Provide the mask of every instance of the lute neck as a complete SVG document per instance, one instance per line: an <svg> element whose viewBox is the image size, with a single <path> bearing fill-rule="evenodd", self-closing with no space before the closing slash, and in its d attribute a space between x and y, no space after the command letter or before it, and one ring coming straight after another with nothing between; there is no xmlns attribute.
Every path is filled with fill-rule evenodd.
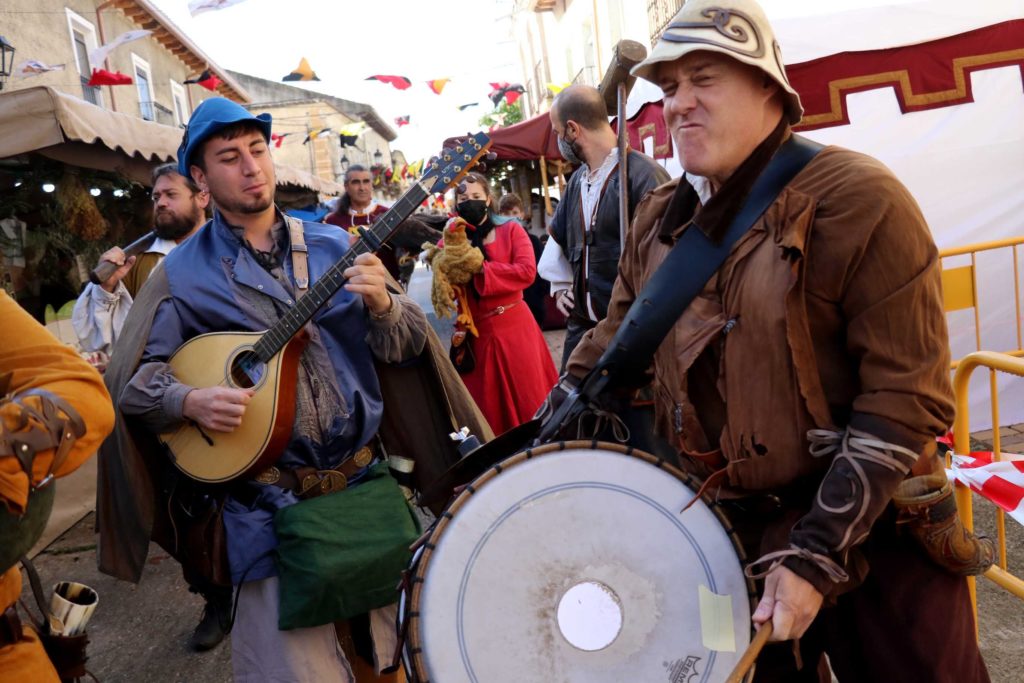
<svg viewBox="0 0 1024 683"><path fill-rule="evenodd" d="M344 255L321 276L284 316L264 334L254 346L254 351L263 362L267 362L283 349L289 340L296 335L315 314L345 283L344 271L352 266L357 256L364 253L373 252L390 239L398 227L428 195L423 183L415 184L371 226L365 229L368 237L362 237L353 244Z"/></svg>

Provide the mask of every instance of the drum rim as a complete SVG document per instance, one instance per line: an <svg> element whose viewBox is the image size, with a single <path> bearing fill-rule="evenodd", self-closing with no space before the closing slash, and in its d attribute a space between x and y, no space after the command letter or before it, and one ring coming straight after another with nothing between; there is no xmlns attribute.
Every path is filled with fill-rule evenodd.
<svg viewBox="0 0 1024 683"><path fill-rule="evenodd" d="M647 452L627 445L601 441L594 439L553 442L519 451L480 474L461 491L438 516L433 526L422 543L415 551L419 556L409 575L409 595L406 601L407 614L402 615L401 634L405 643L402 660L410 681L418 683L429 683L424 661L419 630L420 615L418 609L424 584L424 576L437 542L458 511L477 491L508 468L536 457L573 449L603 450L640 458L672 475L697 494L718 520L733 546L741 565L747 564L747 556L732 525L718 502L705 493L700 493L700 483L696 478L667 461ZM745 576L751 614L756 609L757 595L754 579ZM751 635L755 631L751 624Z"/></svg>

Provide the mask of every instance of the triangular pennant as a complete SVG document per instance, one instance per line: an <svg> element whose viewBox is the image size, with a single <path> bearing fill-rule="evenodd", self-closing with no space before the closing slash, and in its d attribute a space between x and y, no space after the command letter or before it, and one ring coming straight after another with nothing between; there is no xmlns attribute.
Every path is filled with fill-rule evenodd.
<svg viewBox="0 0 1024 683"><path fill-rule="evenodd" d="M319 78L310 66L306 58L304 56L300 61L299 65L281 80L285 81L319 81Z"/></svg>
<svg viewBox="0 0 1024 683"><path fill-rule="evenodd" d="M35 60L27 60L17 65L12 73L17 77L27 78L54 71L61 71L65 70L66 64L51 65Z"/></svg>
<svg viewBox="0 0 1024 683"><path fill-rule="evenodd" d="M93 69L92 74L87 84L90 86L103 86L130 85L134 82L131 76L118 72L113 72L101 69Z"/></svg>
<svg viewBox="0 0 1024 683"><path fill-rule="evenodd" d="M440 79L430 80L426 82L429 88L436 94L440 95L447 84L451 79L446 78Z"/></svg>
<svg viewBox="0 0 1024 683"><path fill-rule="evenodd" d="M389 84L397 89L402 90L408 89L411 85L411 80L403 76L389 75L374 75L366 78L365 80L374 80Z"/></svg>
<svg viewBox="0 0 1024 683"><path fill-rule="evenodd" d="M401 127L410 124L410 118L409 114L404 116L399 116L394 119L396 126L400 128Z"/></svg>
<svg viewBox="0 0 1024 683"><path fill-rule="evenodd" d="M210 69L206 69L198 76L184 81L185 84L196 84L212 92L216 91L216 88L223 82L216 75L212 73Z"/></svg>
<svg viewBox="0 0 1024 683"><path fill-rule="evenodd" d="M151 30L141 30L128 31L119 35L111 41L90 51L88 56L91 64L100 64L104 62L109 54L117 48L125 44L142 38L152 34Z"/></svg>
<svg viewBox="0 0 1024 683"><path fill-rule="evenodd" d="M285 137L293 133L288 132L283 134L272 133L271 138L275 148L280 148Z"/></svg>
<svg viewBox="0 0 1024 683"><path fill-rule="evenodd" d="M188 6L190 14L193 17L205 12L220 10L239 3L244 0L191 0Z"/></svg>

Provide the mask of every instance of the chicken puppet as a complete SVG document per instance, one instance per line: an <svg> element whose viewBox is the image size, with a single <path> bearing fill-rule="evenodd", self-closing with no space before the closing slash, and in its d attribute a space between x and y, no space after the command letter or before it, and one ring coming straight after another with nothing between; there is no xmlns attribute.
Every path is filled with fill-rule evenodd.
<svg viewBox="0 0 1024 683"><path fill-rule="evenodd" d="M447 318L456 312L456 325L461 324L475 336L479 336L472 319L466 298L466 286L474 275L482 270L484 256L480 249L472 245L466 233L467 222L461 218L453 218L444 229L442 242L437 245L427 243L423 245L427 261L433 270L433 277L431 299L436 315L440 318Z"/></svg>

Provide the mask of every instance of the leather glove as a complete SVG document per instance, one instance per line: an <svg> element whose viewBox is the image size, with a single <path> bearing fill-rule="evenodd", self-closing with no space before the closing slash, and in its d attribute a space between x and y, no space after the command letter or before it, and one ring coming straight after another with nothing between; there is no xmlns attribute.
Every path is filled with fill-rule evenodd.
<svg viewBox="0 0 1024 683"><path fill-rule="evenodd" d="M574 296L571 290L567 289L563 289L556 292L554 296L556 304L556 308L565 316L569 316L575 307Z"/></svg>
<svg viewBox="0 0 1024 683"><path fill-rule="evenodd" d="M571 392L575 390L579 385L581 380L575 376L565 373L560 377L558 382L551 390L533 417L541 421L541 426L545 425L553 416L565 401Z"/></svg>

